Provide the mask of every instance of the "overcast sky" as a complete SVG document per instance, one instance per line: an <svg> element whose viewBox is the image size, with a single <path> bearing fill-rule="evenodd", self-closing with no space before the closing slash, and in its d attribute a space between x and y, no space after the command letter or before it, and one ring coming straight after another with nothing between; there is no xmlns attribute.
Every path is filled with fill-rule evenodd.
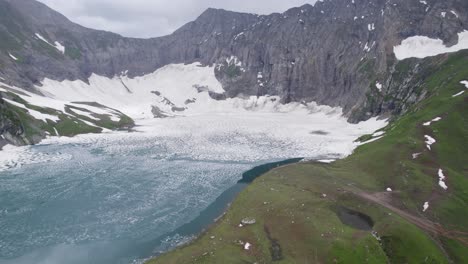
<svg viewBox="0 0 468 264"><path fill-rule="evenodd" d="M263 14L269 14L275 12L283 12L289 8L298 6L308 3L313 3L317 0L38 0L44 3L63 14L73 21L87 27L111 31L125 36L134 37L155 37L169 34L186 23L193 20L205 10L210 7L236 11Z"/></svg>

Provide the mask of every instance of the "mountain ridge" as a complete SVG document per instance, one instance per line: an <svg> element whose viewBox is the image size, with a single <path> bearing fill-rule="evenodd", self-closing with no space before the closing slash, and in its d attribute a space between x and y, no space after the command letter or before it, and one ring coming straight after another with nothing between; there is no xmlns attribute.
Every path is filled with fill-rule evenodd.
<svg viewBox="0 0 468 264"><path fill-rule="evenodd" d="M57 12L49 10L46 6L30 0L9 1L19 12L32 13L28 10L41 5L39 15L31 16L32 24L40 26L47 38L62 41L68 49L76 52L75 59L66 58L64 63L45 61L49 69L43 70L35 68L37 52L25 55L33 67L26 69L30 83L39 83L44 76L56 79L87 79L93 73L112 77L126 70L131 77L144 75L170 63L191 63L198 61L205 65L219 64L225 58L236 55L246 66L246 72L238 78L233 78L222 72L216 75L227 89L227 97L234 97L240 94L259 95L280 95L285 102L306 100L334 106L342 106L349 117L354 107L361 107L368 88L368 77L352 73L360 68L355 64L362 57L376 57L373 75L386 71L391 66L386 57L391 56L393 47L401 39L418 34L441 39L448 43L456 43L456 35L465 24L465 16L459 15L457 25L448 20L441 23L439 31L434 31L432 15L420 14L425 5L415 1L410 1L418 7L398 0L392 7L385 1L356 1L352 4L342 0L326 1L300 7L292 8L281 14L277 13L263 16L233 12L220 9L208 9L195 20L183 26L171 35L148 39L125 38L113 33L88 29L73 23ZM410 20L421 20L422 26L407 29L401 25L406 22L394 22L402 19L389 19L394 14L400 18L407 6L412 11ZM259 71L268 76L261 87L256 77ZM431 13L442 8L439 2L430 1ZM346 45L338 43L354 39L359 40L360 44ZM366 53L361 51L365 45L371 46L374 40L377 44ZM393 32L386 34L385 27L400 33L401 36L392 36ZM457 7L461 1L447 1L446 5ZM350 60L342 57L345 51L349 51ZM375 29L369 30L367 25L374 25ZM66 72L55 68L71 69ZM391 27L402 27L403 29L395 30ZM355 25L346 25L356 20ZM358 12L362 18L356 19ZM384 7L389 10L386 16ZM83 42L77 39L85 38ZM293 68L289 63L295 63Z"/></svg>
<svg viewBox="0 0 468 264"><path fill-rule="evenodd" d="M409 89L406 84L411 81L411 74L400 80L392 79L392 74L398 62L392 49L406 38L419 35L442 40L447 46L458 43L458 33L468 28L467 2L460 0L439 1L367 0L344 0L320 1L315 4L292 8L284 12L267 15L256 15L209 8L195 20L186 24L168 36L146 39L126 38L114 33L89 29L76 24L57 12L34 0L0 0L5 15L0 24L0 34L6 43L0 47L0 76L9 84L35 92L46 78L58 81L77 80L88 82L91 75L95 74L111 78L124 74L131 78L147 75L169 64L188 64L199 62L205 66L215 66L215 76L226 92L222 95L213 95L215 99L249 96L279 96L282 103L297 102L315 102L319 104L343 108L344 115L352 122L357 122L377 116L397 115L405 112L411 105L423 99L426 93L424 89ZM412 65L412 72L417 71L418 64Z"/></svg>

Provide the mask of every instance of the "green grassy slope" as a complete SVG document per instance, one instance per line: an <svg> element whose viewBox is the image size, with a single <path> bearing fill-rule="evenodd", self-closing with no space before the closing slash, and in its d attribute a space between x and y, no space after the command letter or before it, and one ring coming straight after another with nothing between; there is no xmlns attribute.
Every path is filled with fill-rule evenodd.
<svg viewBox="0 0 468 264"><path fill-rule="evenodd" d="M129 117L115 109L111 109L101 105L93 104L93 106L111 111L119 115L119 121L112 120L109 115L91 113L84 108L67 106L65 108L65 113L51 108L35 106L22 99L19 95L9 91L5 92L0 92L0 100L6 98L15 102L22 104L29 109L37 111L41 113L56 116L60 119L56 122L49 120L45 121L36 119L29 114L28 110L3 101L0 115L9 120L13 126L24 132L20 137L17 143L24 144L32 144L37 143L48 135L57 136L64 136L71 137L79 134L96 133L101 133L103 129L116 130L127 130L134 126L134 121ZM81 115L73 111L74 109L89 113L93 118ZM84 105L87 103L81 103Z"/></svg>
<svg viewBox="0 0 468 264"><path fill-rule="evenodd" d="M394 121L387 127L385 136L380 140L360 146L351 157L330 164L302 163L276 169L255 180L235 201L222 219L194 242L152 260L147 263L354 263L466 263L468 259L468 137L468 91L459 81L468 79L468 52L462 52L450 56L444 63L434 68L431 74L424 77L422 85L429 91L428 98L411 108L409 112ZM338 216L343 207L372 217L374 234L369 230L362 230L343 223ZM443 190L438 184L438 169L443 169L449 190ZM253 225L239 227L240 221L246 217L253 217L258 221ZM435 137L437 141L429 151L424 141L424 135ZM427 127L421 124L441 116L442 120ZM429 202L429 209L423 213L424 202ZM243 249L246 242L253 244L249 250ZM466 94L456 97L451 96L464 90ZM417 159L412 158L414 153L421 153ZM386 192L386 188L392 188L393 192Z"/></svg>

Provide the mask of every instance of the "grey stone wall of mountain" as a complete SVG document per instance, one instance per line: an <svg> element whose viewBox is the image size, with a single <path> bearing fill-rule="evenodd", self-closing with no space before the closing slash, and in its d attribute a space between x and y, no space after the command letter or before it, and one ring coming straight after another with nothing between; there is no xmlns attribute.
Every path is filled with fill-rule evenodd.
<svg viewBox="0 0 468 264"><path fill-rule="evenodd" d="M354 122L376 115L403 111L406 106L383 101L386 93L403 94L408 98L418 99L404 86L391 84L391 73L397 63L392 48L406 38L417 34L441 39L448 45L457 44L458 38L457 33L468 28L468 0L426 0L426 4L418 0L330 0L291 9L281 14L259 15L238 13L215 9L208 9L196 20L187 24L169 36L149 39L126 38L112 33L88 29L73 23L60 14L33 0L0 0L0 76L13 84L33 89L44 78L59 80L87 79L92 73L111 77L128 70L128 76L142 76L170 63L189 63L198 61L206 65L217 64L216 75L228 93L218 98L248 95L279 95L285 103L293 101L315 101L320 104L343 107L346 115ZM33 36L37 32L52 42L59 41L66 47L66 53L62 54ZM232 56L238 57L242 63L242 69L228 64L225 60ZM381 93L374 90L376 80L385 85ZM14 62L8 55L9 51L20 60ZM454 15L449 11L455 11L459 16ZM364 50L366 43L370 50ZM441 12L447 12L443 18Z"/></svg>

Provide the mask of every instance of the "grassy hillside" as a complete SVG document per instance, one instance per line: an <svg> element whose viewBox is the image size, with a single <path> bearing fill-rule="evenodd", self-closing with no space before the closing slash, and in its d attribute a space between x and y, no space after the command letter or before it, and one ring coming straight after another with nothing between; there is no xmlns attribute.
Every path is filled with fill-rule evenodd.
<svg viewBox="0 0 468 264"><path fill-rule="evenodd" d="M7 86L0 87L8 90L0 91L0 101L1 105L0 112L5 127L0 127L0 135L4 133L7 128L13 131L17 131L18 135L11 135L8 142L17 145L32 144L37 143L48 135L57 136L64 136L71 137L79 134L94 133L100 133L107 129L111 130L128 129L134 126L134 121L129 117L117 110L113 109L94 103L75 103L74 106L67 105L64 112L55 109L33 105L24 100L28 96L18 91L9 91ZM91 106L114 113L119 117L112 119L110 115L93 113L86 108L86 106ZM30 110L43 114L54 116L59 120L40 120L31 115ZM7 98L10 102L3 100ZM19 104L15 106L12 102ZM83 107L76 106L83 105Z"/></svg>
<svg viewBox="0 0 468 264"><path fill-rule="evenodd" d="M311 163L301 163L274 170L255 180L234 202L225 216L193 243L149 261L148 263L369 263L466 263L468 259L468 116L468 90L459 82L468 79L468 52L462 52L450 56L445 62L432 68L432 72L423 77L421 84L428 92L428 98L411 108L409 112L394 121L386 128L384 138L361 146L348 158L331 164ZM239 223L246 217L256 218L256 224L239 227ZM444 172L447 191L439 186L439 168ZM427 149L424 135L432 136L437 142ZM443 118L427 127L422 124L437 117ZM423 213L423 206L427 201L429 208ZM466 93L456 97L452 96L462 91ZM246 250L246 243L252 246Z"/></svg>

